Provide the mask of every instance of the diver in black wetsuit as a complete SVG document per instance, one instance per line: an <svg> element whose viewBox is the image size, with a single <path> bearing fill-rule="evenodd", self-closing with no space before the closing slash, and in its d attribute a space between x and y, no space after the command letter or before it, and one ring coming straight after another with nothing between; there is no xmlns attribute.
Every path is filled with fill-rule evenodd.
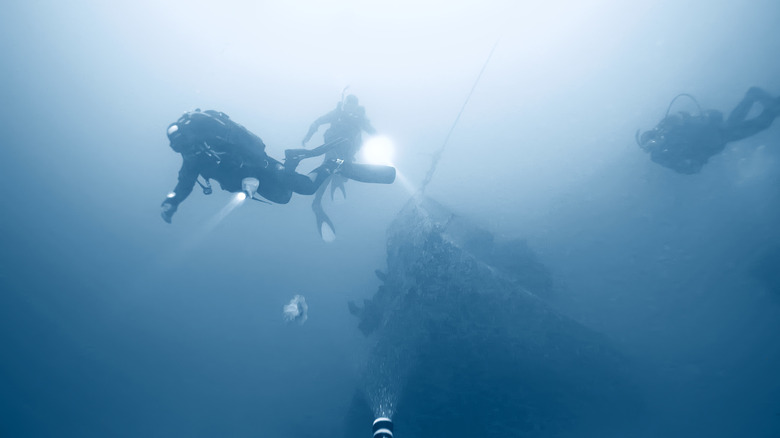
<svg viewBox="0 0 780 438"><path fill-rule="evenodd" d="M197 182L208 195L211 191L210 179L216 180L222 189L231 192L252 191L272 202L282 204L289 202L293 193L308 195L314 194L321 184L332 174L337 171L338 163L334 160L329 160L306 176L286 169L282 164L265 153L265 145L260 138L221 112L196 110L185 114L176 122L170 125L167 132L172 150L182 154L183 162L178 175L178 183L172 193L163 201L161 215L166 222L170 222L180 203L186 199ZM247 190L247 180L255 179L255 186L250 182ZM203 177L206 183L201 183L198 178ZM251 198L255 193L247 193Z"/></svg>
<svg viewBox="0 0 780 438"><path fill-rule="evenodd" d="M668 110L664 119L654 128L641 134L637 130L636 139L640 147L650 154L652 161L683 174L691 174L698 173L711 157L723 151L727 143L742 140L770 127L775 118L780 114L780 98L774 98L761 88L751 87L745 96L725 121L721 112L714 110L699 111L699 115L692 115L686 112L670 115ZM748 113L757 102L763 109L755 118L747 119ZM690 95L683 94L677 97Z"/></svg>

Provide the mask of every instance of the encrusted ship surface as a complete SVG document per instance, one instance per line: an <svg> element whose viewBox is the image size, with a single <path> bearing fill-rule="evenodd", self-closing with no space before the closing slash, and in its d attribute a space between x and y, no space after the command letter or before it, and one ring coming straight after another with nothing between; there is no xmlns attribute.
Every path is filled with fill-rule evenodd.
<svg viewBox="0 0 780 438"><path fill-rule="evenodd" d="M499 242L494 236L428 198L413 198L388 229L387 272L376 272L383 283L375 294L361 306L350 302L350 311L359 318L359 329L377 341L367 362L364 381L347 416L345 432L348 438L369 437L371 416L388 415L395 421L398 438L460 436L501 437L569 436L567 431L614 426L616 418L630 418L638 402L625 377L626 362L606 338L555 311L545 301L552 289L551 275L522 240Z"/></svg>

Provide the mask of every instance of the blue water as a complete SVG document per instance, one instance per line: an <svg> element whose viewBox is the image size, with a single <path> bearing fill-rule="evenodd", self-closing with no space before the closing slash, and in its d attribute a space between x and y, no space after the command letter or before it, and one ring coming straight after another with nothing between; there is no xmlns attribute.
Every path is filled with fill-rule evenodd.
<svg viewBox="0 0 780 438"><path fill-rule="evenodd" d="M728 112L752 85L780 96L780 5L771 0L707 2L556 2L548 6L518 6L511 2L333 2L300 1L283 6L248 2L68 2L11 0L0 17L0 106L2 196L0 200L0 437L262 436L288 437L340 436L343 419L358 385L369 348L345 303L370 297L379 283L372 272L385 262L385 230L425 174L494 42L499 44L446 149L427 194L506 238L525 238L553 274L557 292L551 302L558 310L608 337L638 364L645 407L640 420L621 436L780 437L780 289L770 278L778 259L761 262L780 245L780 125L728 147L695 176L678 175L655 164L634 144L634 130L652 128L677 93L693 93L704 107ZM332 244L319 240L308 198L297 196L287 205L244 204L213 227L206 226L231 198L219 189L208 198L196 191L181 206L171 226L159 219L159 204L175 184L180 159L168 146L164 129L183 112L197 107L223 111L263 138L271 155L281 159L284 148L297 147L311 122L334 106L346 86L360 98L374 127L394 141L399 179L392 187L348 183L346 202L325 202L339 236ZM281 309L296 293L306 296L310 316L305 325L285 325Z"/></svg>

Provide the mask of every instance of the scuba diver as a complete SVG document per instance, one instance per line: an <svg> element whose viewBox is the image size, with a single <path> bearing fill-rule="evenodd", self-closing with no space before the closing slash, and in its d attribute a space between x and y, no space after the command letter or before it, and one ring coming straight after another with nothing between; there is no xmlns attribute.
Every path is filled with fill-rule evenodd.
<svg viewBox="0 0 780 438"><path fill-rule="evenodd" d="M333 110L315 120L311 125L302 142L303 149L289 149L285 151L285 166L289 169L294 169L302 159L325 155L325 162L336 160L341 161L341 173L333 176L316 191L312 206L320 235L325 239L324 227L328 227L328 235L335 235L335 228L332 222L322 208L322 198L326 189L330 184L332 200L337 189L346 197L344 185L346 179L353 179L364 182L383 183L393 183L395 176L395 169L388 166L376 166L354 163L356 155L362 144L362 131L375 135L375 129L365 115L365 108L359 104L358 98L350 93L340 101ZM305 149L306 144L323 124L330 124L324 135L324 144L311 150Z"/></svg>
<svg viewBox="0 0 780 438"><path fill-rule="evenodd" d="M178 177L178 182L172 193L163 201L161 215L164 220L169 223L181 202L187 198L197 182L206 194L212 193L211 180L217 181L222 189L231 192L245 192L247 197L263 202L268 202L254 196L258 195L273 203L283 204L288 203L293 193L312 195L328 177L339 171L340 160L327 160L319 167L306 176L287 169L282 164L265 153L265 145L260 138L239 124L233 121L224 113L211 110L204 111L196 110L183 115L168 127L167 132L171 148L182 155L183 161Z"/></svg>
<svg viewBox="0 0 780 438"><path fill-rule="evenodd" d="M641 133L637 130L635 137L640 148L649 153L652 161L682 174L691 174L698 173L711 157L723 151L727 143L741 140L756 134L770 127L774 120L780 113L780 98L775 98L759 87L751 87L743 98L724 122L722 112L715 110L703 111L694 98L687 94L681 94L675 97L670 104L663 120L652 130ZM676 99L683 96L691 98L700 110L696 116L682 111L677 114L668 115ZM762 106L761 113L750 119L746 118L756 102Z"/></svg>
<svg viewBox="0 0 780 438"><path fill-rule="evenodd" d="M296 149L289 150L292 156L296 154L302 158L313 157L326 154L326 158L338 158L347 161L354 161L354 157L362 143L361 132L363 131L374 135L376 131L365 116L365 108L359 104L358 98L350 93L337 104L335 109L320 117L313 122L301 144L305 148L306 144L322 125L326 124L330 125L324 134L324 145L309 151L305 149Z"/></svg>

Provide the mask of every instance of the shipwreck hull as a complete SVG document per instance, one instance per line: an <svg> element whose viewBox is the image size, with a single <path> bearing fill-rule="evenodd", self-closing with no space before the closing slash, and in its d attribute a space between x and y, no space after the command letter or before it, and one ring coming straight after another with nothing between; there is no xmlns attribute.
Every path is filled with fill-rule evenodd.
<svg viewBox="0 0 780 438"><path fill-rule="evenodd" d="M346 437L369 437L371 416L388 415L395 420L397 437L482 436L557 436L566 431L617 426L616 418L628 419L639 404L625 377L626 362L606 338L559 314L545 300L552 290L551 276L522 241L499 242L489 233L431 200L418 198L411 200L388 229L387 272L378 274L384 283L362 306L350 303L350 311L360 319L358 327L376 342L367 362L364 381L347 416Z"/></svg>

